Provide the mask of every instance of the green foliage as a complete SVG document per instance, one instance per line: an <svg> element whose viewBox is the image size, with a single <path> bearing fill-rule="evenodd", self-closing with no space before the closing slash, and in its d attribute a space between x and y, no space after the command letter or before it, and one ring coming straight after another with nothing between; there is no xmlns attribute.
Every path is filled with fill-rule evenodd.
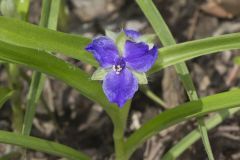
<svg viewBox="0 0 240 160"><path fill-rule="evenodd" d="M86 155L85 154L75 150L71 148L64 145L49 141L29 136L20 135L20 134L3 131L0 131L0 141L1 143L12 144L23 147L23 148L27 148L43 152L51 154L58 156L67 158L70 160L90 160L90 158Z"/></svg>
<svg viewBox="0 0 240 160"><path fill-rule="evenodd" d="M73 35L60 32L52 31L54 30L47 29L28 23L14 19L4 17L0 17L0 40L9 43L20 46L22 46L39 50L44 50L54 52L61 52L67 56L82 60L87 63L97 66L97 62L93 59L92 55L86 52L84 48L90 41L90 39L77 35Z"/></svg>
<svg viewBox="0 0 240 160"><path fill-rule="evenodd" d="M110 105L102 91L100 83L95 81L91 81L89 75L80 69L71 64L60 59L50 54L43 51L26 48L16 46L12 45L2 42L0 42L0 59L7 62L15 63L24 65L28 67L55 77L63 81L69 85L79 90L81 94L96 102L101 104L106 110L110 112L110 110L116 110L117 107L110 107Z"/></svg>
<svg viewBox="0 0 240 160"><path fill-rule="evenodd" d="M102 80L106 74L106 70L100 68L95 71L92 77L77 67L55 56L52 52L56 52L82 61L97 67L97 63L94 59L91 54L87 53L84 48L91 40L83 36L70 34L54 31L56 28L60 2L56 0L52 1L44 0L41 19L40 26L33 25L19 20L5 17L0 17L0 61L8 63L18 64L37 71L33 75L32 81L28 97L27 111L23 128L27 126L27 130L23 132L26 136L8 132L0 131L0 142L17 145L26 148L33 149L74 160L81 159L91 159L82 153L60 144L27 136L30 132L33 117L35 112L35 108L42 90L43 83L45 78L44 73L64 82L68 85L78 90L81 94L102 106L112 120L114 128L113 136L115 148L116 160L123 160L129 159L133 152L145 142L149 138L155 134L165 129L182 121L192 118L197 118L199 123L201 134L210 158L211 160L211 150L208 143L207 130L213 128L223 120L218 115L205 125L203 120L198 118L209 113L222 110L220 114L227 118L226 109L232 114L239 110L231 108L240 106L240 89L238 89L202 98L198 100L197 94L193 84L188 70L184 62L197 57L222 51L234 49L240 49L240 33L231 34L176 44L175 41L163 19L154 5L151 0L136 0L150 22L164 47L159 49L159 57L154 66L148 74L159 71L169 66L174 65L191 101L180 105L172 109L165 111L144 124L140 129L135 132L126 139L124 136L124 131L126 127L127 119L131 101L129 101L121 110L115 105L109 103L104 94L100 83L92 80ZM174 159L178 157L185 149L200 137L199 131L195 130L187 136L174 148L170 150L165 157ZM119 49L123 52L123 43L127 38L123 33L117 34L106 30L106 34L116 40ZM26 18L28 13L29 0L25 0L16 7L22 19ZM13 95L14 91L0 87L0 106ZM149 90L146 86L142 86L141 90L153 100L157 103L164 106L164 102ZM140 74L135 72L134 74L138 79L140 84L147 84L147 79L145 74ZM141 40L151 43L155 39L155 35L144 35ZM240 64L238 58L234 61ZM10 8L8 11L14 12Z"/></svg>
<svg viewBox="0 0 240 160"><path fill-rule="evenodd" d="M159 52L162 59L160 58L157 60L156 65L152 68L151 73L155 72L161 69L177 63L178 62L186 61L197 57L227 50L240 49L240 33L231 33L233 34L228 34L219 36L211 37L199 40L196 40L182 43L160 49Z"/></svg>
<svg viewBox="0 0 240 160"><path fill-rule="evenodd" d="M166 128L185 120L195 117L199 117L211 112L217 111L229 108L238 107L240 104L240 98L239 100L240 93L240 89L236 89L236 90L226 92L206 97L196 101L192 101L175 107L175 108L168 110L160 114L152 119L146 123L138 130L134 133L127 139L126 146L126 151L128 156L130 155L142 144L150 137Z"/></svg>
<svg viewBox="0 0 240 160"><path fill-rule="evenodd" d="M33 74L31 82L30 87L27 98L27 103L22 130L23 135L29 135L32 127L32 124L36 109L37 104L39 100L40 96L44 86L44 83L46 76L44 75L40 72L35 71ZM56 29L57 28L58 16L59 11L61 2L60 0L56 0L52 1L48 0L44 0L42 4L42 12L40 21L40 25L44 27L45 26L46 26L52 29Z"/></svg>
<svg viewBox="0 0 240 160"><path fill-rule="evenodd" d="M22 64L42 72L53 76L61 80L80 91L80 93L93 100L101 104L102 104L103 108L108 112L111 117L115 117L117 111L117 107L110 106L102 92L100 84L98 82L90 81L90 77L85 73L79 69L74 66L59 59L54 56L49 54L42 51L24 48L15 46L6 43L0 42L0 59L8 62ZM174 44L172 47L175 48Z"/></svg>
<svg viewBox="0 0 240 160"><path fill-rule="evenodd" d="M98 66L96 61L93 58L91 54L87 53L84 49L90 41L90 39L77 35L63 33L43 28L24 22L4 17L0 17L0 41L1 41L16 45L39 50L43 50L51 52L59 52L65 55L82 61L90 64L94 66ZM234 33L230 34L212 37L207 38L199 40L195 40L165 47L159 49L159 56L157 61L154 66L151 70L149 75L169 66L173 65L201 56L227 50L240 49L240 33Z"/></svg>

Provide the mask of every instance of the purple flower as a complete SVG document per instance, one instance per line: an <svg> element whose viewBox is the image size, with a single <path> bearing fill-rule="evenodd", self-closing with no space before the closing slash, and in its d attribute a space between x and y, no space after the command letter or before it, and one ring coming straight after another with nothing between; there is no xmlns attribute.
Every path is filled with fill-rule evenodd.
<svg viewBox="0 0 240 160"><path fill-rule="evenodd" d="M154 45L150 45L143 40L144 38L140 34L140 33L133 30L125 30L119 34L112 39L106 36L101 36L94 39L86 48L87 51L91 52L99 63L100 67L94 74L96 80L103 80L103 89L105 94L110 102L118 104L121 108L125 104L127 100L132 98L138 89L138 83L141 83L141 78L146 79L145 73L151 68L157 58L157 47Z"/></svg>

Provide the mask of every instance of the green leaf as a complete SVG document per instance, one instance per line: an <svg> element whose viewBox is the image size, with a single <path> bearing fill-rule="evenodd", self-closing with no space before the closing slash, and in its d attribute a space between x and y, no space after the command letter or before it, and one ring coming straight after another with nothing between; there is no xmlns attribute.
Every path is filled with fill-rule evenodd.
<svg viewBox="0 0 240 160"><path fill-rule="evenodd" d="M84 50L85 46L91 42L91 40L87 38L77 35L68 34L47 29L42 28L28 23L4 17L0 17L0 39L1 41L9 43L39 50L44 50L52 52L59 52L67 56L75 58L81 60L94 66L98 66L97 62L90 53L88 53ZM159 49L159 56L154 66L149 73L153 73L158 71L166 67L194 58L212 53L229 50L236 49L240 49L240 33L235 33L231 34L198 40L173 45ZM169 39L164 43L170 43Z"/></svg>
<svg viewBox="0 0 240 160"><path fill-rule="evenodd" d="M106 75L108 72L106 69L100 67L98 68L97 69L93 74L91 78L91 80L103 80Z"/></svg>
<svg viewBox="0 0 240 160"><path fill-rule="evenodd" d="M47 28L54 30L57 30L58 24L59 15L61 3L62 0L55 0L51 2L51 6L49 15L48 19L48 23Z"/></svg>
<svg viewBox="0 0 240 160"><path fill-rule="evenodd" d="M140 73L132 70L133 75L137 78L139 84L148 84L148 81L145 73Z"/></svg>
<svg viewBox="0 0 240 160"><path fill-rule="evenodd" d="M240 33L231 33L233 34L229 34L213 37L197 40L182 43L162 48L159 51L159 57L156 62L154 66L149 73L153 73L158 71L162 69L163 68L185 61L201 56L219 52L224 51L236 49L240 49Z"/></svg>
<svg viewBox="0 0 240 160"><path fill-rule="evenodd" d="M47 29L18 20L0 16L0 40L8 43L16 45L39 50L44 50L54 52L59 52L73 58L81 60L94 66L98 66L97 62L90 53L86 52L84 48L91 42L91 40L82 36L76 35L68 34Z"/></svg>
<svg viewBox="0 0 240 160"><path fill-rule="evenodd" d="M81 94L98 103L103 107L110 117L114 119L115 115L118 110L117 106L109 103L104 94L101 86L99 82L90 80L90 76L83 71L71 64L55 57L55 56L42 51L25 48L12 45L5 43L0 41L0 59L8 62L20 64L24 65L28 67L47 74L53 76L69 85L78 90Z"/></svg>
<svg viewBox="0 0 240 160"><path fill-rule="evenodd" d="M11 90L7 88L4 88L0 87L0 109L6 101L13 95L14 91Z"/></svg>
<svg viewBox="0 0 240 160"><path fill-rule="evenodd" d="M131 154L149 138L155 134L156 134L165 129L182 121L189 119L193 117L200 117L208 113L225 109L233 108L234 107L238 107L240 104L240 89L230 91L206 97L199 100L193 101L177 106L172 109L165 111L159 115L145 123L141 128L134 133L127 139L126 146L126 154L130 157Z"/></svg>
<svg viewBox="0 0 240 160"><path fill-rule="evenodd" d="M67 146L57 143L29 136L20 135L20 134L3 131L0 131L0 143L3 143L15 145L35 150L42 152L48 153L54 155L67 158L70 160L90 160L90 157L89 157L83 153L82 153L71 148Z"/></svg>

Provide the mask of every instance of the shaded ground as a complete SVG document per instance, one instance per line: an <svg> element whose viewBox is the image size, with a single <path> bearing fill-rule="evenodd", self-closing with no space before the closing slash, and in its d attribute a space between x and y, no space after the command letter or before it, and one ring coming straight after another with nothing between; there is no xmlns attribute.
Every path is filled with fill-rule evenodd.
<svg viewBox="0 0 240 160"><path fill-rule="evenodd" d="M88 154L94 159L101 160L106 159L113 159L112 125L109 119L104 112L98 105L91 102L64 84L51 78L47 80L45 88L34 123L35 124L31 135L57 141L83 151ZM240 31L240 20L237 11L233 13L233 8L222 11L211 8L210 1L192 0L184 0L180 1L170 0L156 0L155 2L178 42L182 42L190 40ZM108 29L118 31L123 27L136 29L144 33L153 33L153 31L140 10L133 0L81 0L68 0L67 4L70 14L69 18L67 22L68 26L61 27L62 31L83 34L89 37L104 33L104 28ZM228 90L233 87L239 85L240 81L238 77L238 67L233 65L232 59L235 55L239 55L239 51L227 52L200 57L187 62L197 89L198 93L201 97ZM236 160L240 159L240 139L239 116L234 116L209 132L210 139L214 154L217 160ZM188 133L196 127L196 122L192 119L191 121L172 127L151 138L145 145L136 152L132 158L134 160L144 159L149 160L157 160L182 137ZM163 97L169 108L181 103L187 100L186 96L179 81L173 69L169 68L149 77L150 82L149 86L158 96ZM138 127L136 124L141 124L164 110L139 91L135 96L133 101L126 134L130 134ZM181 156L178 160L200 160L207 159L201 141L198 141ZM0 112L0 128L4 130L11 130L11 118L10 105L8 102ZM33 0L30 19L34 23L38 22L40 10L40 5L39 1ZM29 154L30 159L43 160L45 159L54 160L58 158L32 151ZM0 84L7 84L7 78L5 70L1 66ZM69 60L89 72L93 71L92 67L73 60ZM26 81L22 79L23 87L22 95L24 100L28 89L28 85ZM14 148L6 145L0 145L0 153L5 153ZM229 4L222 3L222 7L229 8ZM240 5L237 0L233 6ZM30 71L23 69L30 76Z"/></svg>

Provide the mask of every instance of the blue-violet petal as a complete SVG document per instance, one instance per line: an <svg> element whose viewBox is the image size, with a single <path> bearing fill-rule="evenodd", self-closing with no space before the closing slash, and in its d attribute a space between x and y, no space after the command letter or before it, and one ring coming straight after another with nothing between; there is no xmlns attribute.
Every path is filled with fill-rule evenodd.
<svg viewBox="0 0 240 160"><path fill-rule="evenodd" d="M85 49L93 54L95 58L99 63L101 67L105 68L112 67L113 64L115 59L118 58L118 50L113 40L105 36L101 36L94 39Z"/></svg>
<svg viewBox="0 0 240 160"><path fill-rule="evenodd" d="M121 107L125 104L127 100L132 98L134 95L134 94L138 89L138 84L137 80L131 72L126 68L119 73L121 74L118 74L114 71L109 72L106 76L103 82L103 89L105 94L109 100L110 102L115 103L120 107Z"/></svg>
<svg viewBox="0 0 240 160"><path fill-rule="evenodd" d="M142 42L138 43L130 41L126 41L125 47L125 51L124 56L126 63L127 66L134 70L138 72L147 72L152 66L155 62L157 58L158 54L158 50L156 46L152 46L154 47L149 50L149 46L145 43Z"/></svg>
<svg viewBox="0 0 240 160"><path fill-rule="evenodd" d="M124 29L124 31L127 37L128 37L134 40L136 40L142 35L140 33L134 30L128 29Z"/></svg>

